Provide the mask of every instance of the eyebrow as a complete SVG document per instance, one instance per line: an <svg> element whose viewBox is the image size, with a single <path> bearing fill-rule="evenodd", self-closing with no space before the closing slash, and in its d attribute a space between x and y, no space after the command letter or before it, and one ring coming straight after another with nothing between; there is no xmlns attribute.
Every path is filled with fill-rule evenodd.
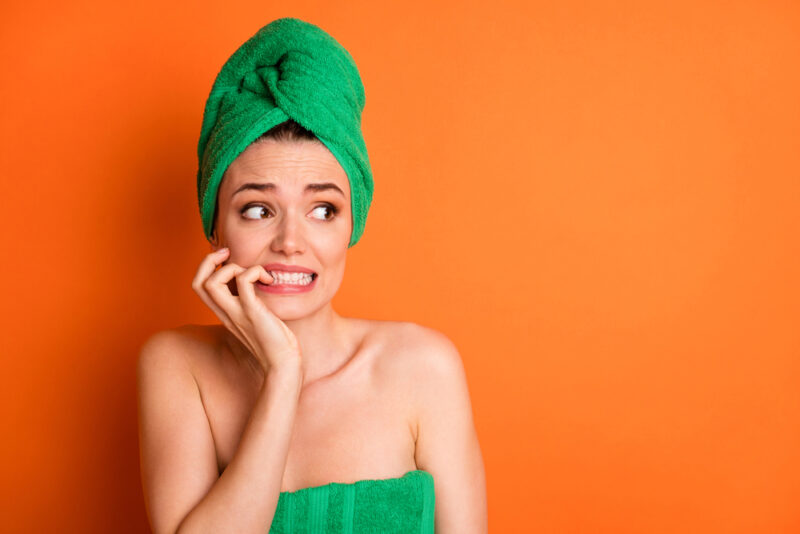
<svg viewBox="0 0 800 534"><path fill-rule="evenodd" d="M246 190L267 191L274 191L278 189L277 185L271 182L265 183L246 183L239 187L232 195L232 197L241 192ZM304 193L332 190L336 191L344 197L345 195L341 188L339 188L336 184L329 182L323 183L311 183L307 184L304 190Z"/></svg>

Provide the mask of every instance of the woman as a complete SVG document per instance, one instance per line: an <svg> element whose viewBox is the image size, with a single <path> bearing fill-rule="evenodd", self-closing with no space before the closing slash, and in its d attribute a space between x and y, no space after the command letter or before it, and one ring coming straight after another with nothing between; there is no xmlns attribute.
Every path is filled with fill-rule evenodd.
<svg viewBox="0 0 800 534"><path fill-rule="evenodd" d="M198 199L205 232L213 251L200 262L192 287L221 321L222 325L188 325L156 333L143 345L138 362L141 472L148 516L154 533L237 532L404 532L477 533L487 532L485 478L462 361L452 341L437 331L408 322L370 320L339 316L330 304L343 278L347 249L360 239L373 192L372 177L359 122L365 98L359 74L349 53L319 27L288 17L266 25L231 56L218 75L205 108L199 147Z"/></svg>

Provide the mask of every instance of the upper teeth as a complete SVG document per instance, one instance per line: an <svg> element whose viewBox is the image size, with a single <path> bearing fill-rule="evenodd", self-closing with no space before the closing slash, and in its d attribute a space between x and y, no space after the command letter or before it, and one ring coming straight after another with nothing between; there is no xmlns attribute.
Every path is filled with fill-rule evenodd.
<svg viewBox="0 0 800 534"><path fill-rule="evenodd" d="M278 271L268 271L278 282L285 283L291 283L305 285L311 282L312 277L311 273L288 272Z"/></svg>

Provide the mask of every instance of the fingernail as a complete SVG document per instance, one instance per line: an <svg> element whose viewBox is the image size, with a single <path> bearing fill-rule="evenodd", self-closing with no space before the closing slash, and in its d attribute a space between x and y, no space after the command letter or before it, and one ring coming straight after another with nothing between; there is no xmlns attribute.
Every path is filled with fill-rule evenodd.
<svg viewBox="0 0 800 534"><path fill-rule="evenodd" d="M217 253L220 254L224 253L228 251L228 249L227 247L223 247L223 248L217 250Z"/></svg>

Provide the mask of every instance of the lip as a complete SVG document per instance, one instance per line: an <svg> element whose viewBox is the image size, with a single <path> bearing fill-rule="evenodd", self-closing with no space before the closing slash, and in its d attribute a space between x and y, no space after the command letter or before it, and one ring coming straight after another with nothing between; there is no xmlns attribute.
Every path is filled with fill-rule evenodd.
<svg viewBox="0 0 800 534"><path fill-rule="evenodd" d="M258 290L272 294L277 294L290 295L310 292L314 287L319 276L314 276L309 284L304 286L289 284L265 284L259 281L256 281L255 286Z"/></svg>
<svg viewBox="0 0 800 534"><path fill-rule="evenodd" d="M268 271L298 272L303 273L314 274L315 272L308 268L298 265L293 265L278 263L270 263L262 266Z"/></svg>

